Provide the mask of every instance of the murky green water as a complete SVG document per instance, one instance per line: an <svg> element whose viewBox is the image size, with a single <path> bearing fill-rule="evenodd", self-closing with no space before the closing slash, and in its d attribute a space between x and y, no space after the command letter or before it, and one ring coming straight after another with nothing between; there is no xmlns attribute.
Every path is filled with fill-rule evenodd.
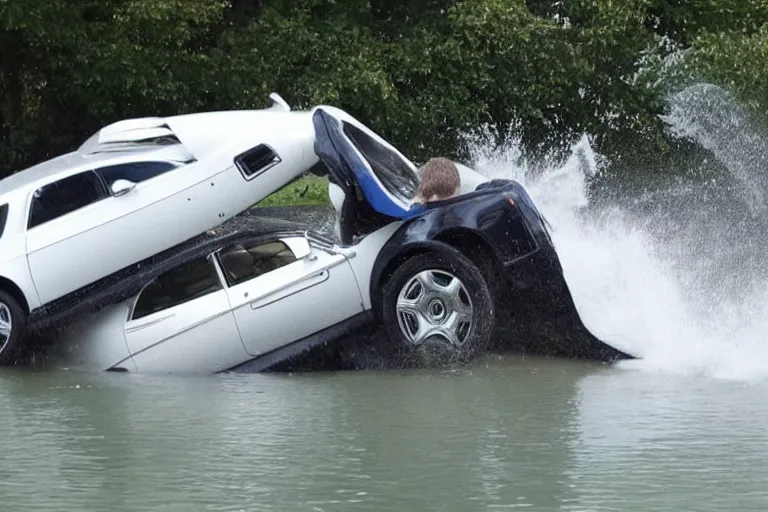
<svg viewBox="0 0 768 512"><path fill-rule="evenodd" d="M229 375L201 378L144 376L51 370L0 371L0 511L331 511L374 510L453 511L515 509L550 511L768 510L768 387L600 367L583 363L495 357L466 372L353 373L303 375Z"/></svg>

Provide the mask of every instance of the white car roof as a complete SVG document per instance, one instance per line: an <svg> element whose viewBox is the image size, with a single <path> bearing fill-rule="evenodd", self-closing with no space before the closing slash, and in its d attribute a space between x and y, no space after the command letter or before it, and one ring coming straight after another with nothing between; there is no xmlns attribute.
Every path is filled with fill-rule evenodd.
<svg viewBox="0 0 768 512"><path fill-rule="evenodd" d="M128 151L96 153L90 155L75 151L51 159L10 175L0 181L0 197L18 192L22 193L32 188L36 188L56 178L62 178L86 170L105 166L150 159L178 160L181 152L170 146L150 150L146 148L140 153Z"/></svg>
<svg viewBox="0 0 768 512"><path fill-rule="evenodd" d="M56 157L10 175L0 181L0 202L5 202L12 193L25 194L52 180L66 177L82 171L110 165L149 160L169 160L183 162L203 159L213 154L219 153L228 146L249 138L249 127L266 123L278 130L289 127L305 115L308 123L310 114L305 112L292 112L278 95L270 95L274 103L272 107L260 110L228 111L195 113L166 117L150 117L122 120L104 127L90 137L75 151Z"/></svg>

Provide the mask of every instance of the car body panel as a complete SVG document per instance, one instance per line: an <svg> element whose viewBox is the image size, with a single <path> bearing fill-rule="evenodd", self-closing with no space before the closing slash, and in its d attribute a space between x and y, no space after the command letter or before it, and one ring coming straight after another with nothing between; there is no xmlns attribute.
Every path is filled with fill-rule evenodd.
<svg viewBox="0 0 768 512"><path fill-rule="evenodd" d="M128 300L105 306L96 314L82 321L71 324L62 329L58 336L63 342L52 345L50 356L55 359L65 361L69 367L88 369L95 367L108 371L118 365L125 371L136 372L138 368L132 358L125 338L124 323L132 308L132 301Z"/></svg>
<svg viewBox="0 0 768 512"><path fill-rule="evenodd" d="M371 295L371 282L369 278L372 272L382 248L400 228L402 222L395 221L375 231L364 238L357 244L349 248L356 255L352 258L350 258L349 263L358 279L358 284L364 309L368 310L372 308Z"/></svg>
<svg viewBox="0 0 768 512"><path fill-rule="evenodd" d="M120 197L110 197L36 227L28 232L27 239L30 268L42 301L46 303L119 270L137 261L166 249L169 243L180 243L250 207L251 196L245 182L233 165L227 170L168 196L167 189L179 182L178 177L166 175L191 169L178 169L138 184L135 189ZM223 205L219 195L230 198L227 206ZM88 257L89 265L81 265L84 255Z"/></svg>
<svg viewBox="0 0 768 512"><path fill-rule="evenodd" d="M144 372L211 373L223 370L247 357L229 301L224 289L136 320L125 322L125 334L130 352L138 370Z"/></svg>
<svg viewBox="0 0 768 512"><path fill-rule="evenodd" d="M362 302L354 273L343 255L331 254L316 249L313 253L313 259L305 258L228 289L231 306L246 349L251 356L258 356L319 331L328 326L342 321L363 311Z"/></svg>
<svg viewBox="0 0 768 512"><path fill-rule="evenodd" d="M230 310L229 303L226 291L222 289L187 302L135 319L128 316L123 319L125 324L125 335L131 354L135 355L146 350L156 344L176 336L184 338L198 336L194 331L202 331L204 335L211 335L216 331L209 331L205 324L216 324L225 333L237 332L235 322ZM231 324L232 329L226 329L227 323ZM213 321L223 317L221 322Z"/></svg>
<svg viewBox="0 0 768 512"><path fill-rule="evenodd" d="M8 280L21 290L29 308L34 309L40 306L41 302L32 278L28 263L26 249L23 238L19 233L18 225L24 221L24 208L19 208L17 203L11 202L9 206L4 230L0 240L0 253L2 260L0 267L0 279Z"/></svg>
<svg viewBox="0 0 768 512"><path fill-rule="evenodd" d="M442 201L435 202L419 209L417 215L405 221L380 252L371 275L371 290L386 278L385 269L402 255L416 250L427 249L432 241L444 240L454 234L459 237L467 231L480 238L491 250L498 263L509 266L522 259L530 256L543 248L551 247L545 225L537 211L529 209L523 187L513 180L495 180L480 185L476 191ZM547 256L555 255L553 248Z"/></svg>

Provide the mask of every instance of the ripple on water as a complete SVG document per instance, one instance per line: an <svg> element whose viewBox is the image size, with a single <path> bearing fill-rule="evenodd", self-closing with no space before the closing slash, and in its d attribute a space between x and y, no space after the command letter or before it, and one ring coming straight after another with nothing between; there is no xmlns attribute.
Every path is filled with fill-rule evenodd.
<svg viewBox="0 0 768 512"><path fill-rule="evenodd" d="M621 370L581 363L512 358L491 358L469 370L453 372L389 372L189 378L88 374L68 372L0 373L0 489L4 510L110 511L148 510L179 511L498 510L764 510L768 499L768 475L758 470L768 462L766 387Z"/></svg>

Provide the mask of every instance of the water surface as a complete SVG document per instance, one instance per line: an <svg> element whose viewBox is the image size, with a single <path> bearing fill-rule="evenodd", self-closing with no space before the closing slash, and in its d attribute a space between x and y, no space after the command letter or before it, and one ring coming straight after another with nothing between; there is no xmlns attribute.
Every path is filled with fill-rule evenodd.
<svg viewBox="0 0 768 512"><path fill-rule="evenodd" d="M760 385L615 368L576 362L493 356L469 369L452 371L356 372L290 375L223 375L197 378L66 371L61 369L3 370L0 374L0 492L3 511L252 511L427 510L454 511L512 509L594 511L768 510L768 388Z"/></svg>

